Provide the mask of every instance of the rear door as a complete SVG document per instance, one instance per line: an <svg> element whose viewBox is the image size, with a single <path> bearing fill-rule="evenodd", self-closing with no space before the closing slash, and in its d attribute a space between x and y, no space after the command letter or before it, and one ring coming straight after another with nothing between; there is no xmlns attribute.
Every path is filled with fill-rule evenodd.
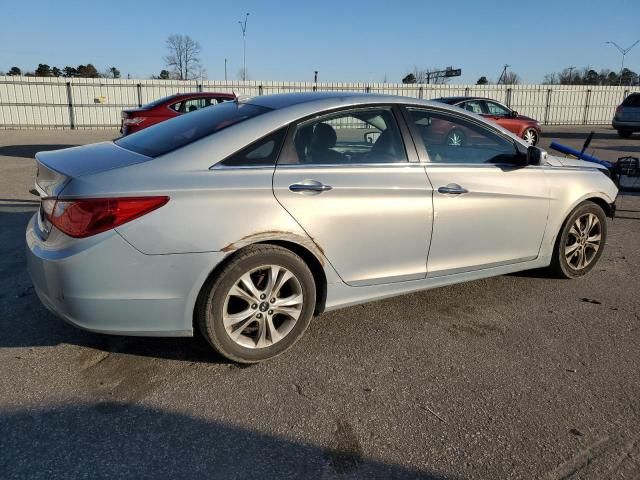
<svg viewBox="0 0 640 480"><path fill-rule="evenodd" d="M426 162L425 167L434 189L434 223L428 262L428 276L440 276L533 260L537 257L545 230L550 201L549 182L543 166L516 166L516 148L513 140L493 129L463 115L428 108L408 107L407 115L421 159ZM440 129L445 122L449 131L473 131L474 135L467 135L462 143L439 142L425 131L437 124Z"/></svg>
<svg viewBox="0 0 640 480"><path fill-rule="evenodd" d="M341 278L349 285L356 286L419 279L426 277L426 261L432 226L432 190L422 165L417 162L417 155L404 124L399 124L396 109L385 105L366 108L352 108L299 123L292 128L274 173L273 188L277 199L322 250Z"/></svg>

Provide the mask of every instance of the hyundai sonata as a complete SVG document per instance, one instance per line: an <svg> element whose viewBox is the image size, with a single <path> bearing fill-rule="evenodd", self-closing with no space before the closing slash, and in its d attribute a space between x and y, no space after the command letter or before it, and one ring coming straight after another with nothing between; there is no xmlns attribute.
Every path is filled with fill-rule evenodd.
<svg viewBox="0 0 640 480"><path fill-rule="evenodd" d="M587 274L602 255L607 233L606 215L612 215L617 189L608 177L590 163L553 157L478 115L445 104L392 96L316 93L275 95L236 100L173 119L111 142L37 154L37 185L42 205L27 227L28 268L38 296L50 310L74 325L95 332L126 335L191 336L198 328L217 351L236 362L259 362L284 352L300 338L314 314L385 297L544 266L557 276L572 278ZM432 135L436 124L439 131L466 131L465 143L448 142L449 135Z"/></svg>

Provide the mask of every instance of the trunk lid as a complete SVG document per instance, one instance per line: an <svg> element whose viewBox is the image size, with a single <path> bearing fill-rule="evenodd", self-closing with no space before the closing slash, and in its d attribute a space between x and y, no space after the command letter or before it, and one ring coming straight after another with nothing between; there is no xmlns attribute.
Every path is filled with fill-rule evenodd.
<svg viewBox="0 0 640 480"><path fill-rule="evenodd" d="M62 177L69 179L123 167L151 160L150 157L122 148L112 142L103 142L95 144L59 150L39 152L35 155L37 162L39 179L35 182L46 192L55 190L63 182Z"/></svg>

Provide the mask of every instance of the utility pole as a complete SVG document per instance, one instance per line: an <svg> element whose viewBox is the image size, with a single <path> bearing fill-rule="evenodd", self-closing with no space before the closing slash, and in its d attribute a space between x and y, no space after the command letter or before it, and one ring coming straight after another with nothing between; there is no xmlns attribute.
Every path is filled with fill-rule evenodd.
<svg viewBox="0 0 640 480"><path fill-rule="evenodd" d="M225 83L227 80L227 59L225 56L224 61L224 75Z"/></svg>
<svg viewBox="0 0 640 480"><path fill-rule="evenodd" d="M245 81L246 79L246 30L249 13L247 12L245 16L244 22L240 21L238 21L241 27L243 39L243 65L242 80Z"/></svg>
<svg viewBox="0 0 640 480"><path fill-rule="evenodd" d="M314 71L314 82L313 91L317 91L317 87L318 71Z"/></svg>
<svg viewBox="0 0 640 480"><path fill-rule="evenodd" d="M608 44L612 45L621 53L622 57L620 73L620 83L619 83L621 86L622 78L622 73L624 69L624 62L626 54L640 42L640 38L630 46L629 47L625 49L621 47L616 43L612 41L606 41L605 44Z"/></svg>
<svg viewBox="0 0 640 480"><path fill-rule="evenodd" d="M575 68L577 67L573 66L570 66L572 67L568 67L569 73L569 81L568 79L569 84L572 84L572 73Z"/></svg>
<svg viewBox="0 0 640 480"><path fill-rule="evenodd" d="M507 64L505 64L497 82L497 84L500 84L503 79L506 75L507 68L511 66Z"/></svg>

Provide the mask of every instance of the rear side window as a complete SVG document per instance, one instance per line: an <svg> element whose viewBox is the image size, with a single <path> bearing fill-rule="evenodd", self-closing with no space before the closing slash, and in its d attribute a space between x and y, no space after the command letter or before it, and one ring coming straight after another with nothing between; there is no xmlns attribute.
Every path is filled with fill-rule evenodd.
<svg viewBox="0 0 640 480"><path fill-rule="evenodd" d="M226 102L214 108L203 108L188 115L184 115L163 122L114 141L118 146L151 157L156 157L177 149L230 126L262 114L270 110L269 108L250 104L243 104L235 102Z"/></svg>
<svg viewBox="0 0 640 480"><path fill-rule="evenodd" d="M624 106L635 107L640 107L640 94L630 94L624 101L622 105Z"/></svg>
<svg viewBox="0 0 640 480"><path fill-rule="evenodd" d="M274 166L279 153L287 131L287 126L276 131L251 144L238 152L228 157L217 165L228 167L247 167Z"/></svg>

